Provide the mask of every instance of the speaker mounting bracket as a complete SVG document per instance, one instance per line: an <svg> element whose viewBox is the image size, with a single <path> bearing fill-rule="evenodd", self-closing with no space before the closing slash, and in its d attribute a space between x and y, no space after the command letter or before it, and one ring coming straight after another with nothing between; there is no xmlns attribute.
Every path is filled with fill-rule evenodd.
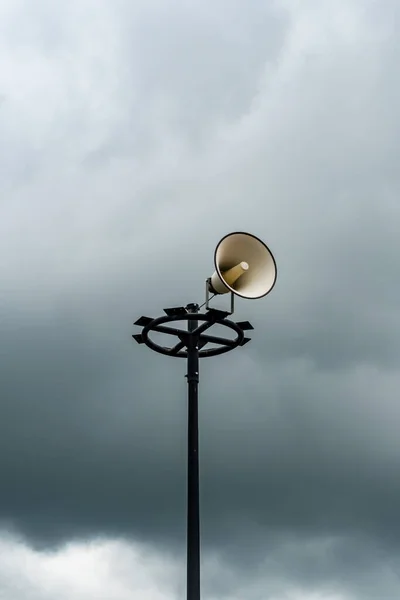
<svg viewBox="0 0 400 600"><path fill-rule="evenodd" d="M211 284L211 278L208 278L205 283L205 306L206 310L210 310L210 301L213 296L209 296L212 289ZM232 315L234 312L234 305L235 307L234 296L235 296L233 292L230 292L230 312L227 314ZM218 294L214 294L214 296L216 295Z"/></svg>

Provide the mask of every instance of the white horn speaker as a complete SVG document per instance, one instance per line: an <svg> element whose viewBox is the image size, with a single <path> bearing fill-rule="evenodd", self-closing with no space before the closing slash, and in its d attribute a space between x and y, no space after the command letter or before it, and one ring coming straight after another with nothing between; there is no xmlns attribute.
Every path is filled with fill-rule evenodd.
<svg viewBox="0 0 400 600"><path fill-rule="evenodd" d="M210 291L215 294L222 294L230 292L247 299L258 299L268 294L275 284L277 276L277 269L275 260L271 252L264 242L252 234L241 232L235 232L227 235L221 239L216 248L214 257L215 271L209 281Z"/></svg>

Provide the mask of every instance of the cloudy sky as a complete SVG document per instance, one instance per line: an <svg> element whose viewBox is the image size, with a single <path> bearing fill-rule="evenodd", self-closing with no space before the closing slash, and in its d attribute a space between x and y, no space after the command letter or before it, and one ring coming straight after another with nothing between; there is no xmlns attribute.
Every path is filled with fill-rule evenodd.
<svg viewBox="0 0 400 600"><path fill-rule="evenodd" d="M202 364L200 411L202 539L202 587L204 600L397 600L400 596L400 438L399 434L400 336L400 172L397 164L400 151L400 4L394 0L82 0L61 1L0 0L0 599L4 600L173 600L185 597L186 394L183 363L156 354L132 341L133 321L143 314L158 316L164 307L203 301L204 279L212 273L213 250L220 237L232 230L250 231L266 241L276 256L279 273L274 293L257 302L237 301L237 319L250 319L255 328L251 345Z"/></svg>

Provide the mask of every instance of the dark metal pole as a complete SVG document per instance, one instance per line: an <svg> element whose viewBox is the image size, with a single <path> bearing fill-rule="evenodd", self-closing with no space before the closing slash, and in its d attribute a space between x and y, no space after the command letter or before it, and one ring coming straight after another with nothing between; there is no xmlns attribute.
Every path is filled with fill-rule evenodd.
<svg viewBox="0 0 400 600"><path fill-rule="evenodd" d="M187 600L200 600L200 530L199 507L199 465L198 422L198 394L199 372L199 358L198 337L191 335L189 339L187 362L188 402L188 477L187 500ZM188 332L194 331L198 326L198 320L188 320ZM186 307L188 312L197 313L199 309L198 304L191 304Z"/></svg>

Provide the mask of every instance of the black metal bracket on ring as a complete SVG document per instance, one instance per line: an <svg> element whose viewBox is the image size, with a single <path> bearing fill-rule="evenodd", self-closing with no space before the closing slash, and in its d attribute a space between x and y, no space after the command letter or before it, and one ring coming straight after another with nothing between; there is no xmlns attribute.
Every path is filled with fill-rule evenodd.
<svg viewBox="0 0 400 600"><path fill-rule="evenodd" d="M225 353L234 349L239 346L243 346L249 342L250 338L245 337L244 331L254 329L248 321L236 323L226 318L230 313L214 309L210 309L205 313L192 312L191 308L193 304L186 307L179 307L164 309L166 315L156 318L142 316L133 324L143 328L141 333L131 336L140 344L145 344L151 349L162 354L174 357L187 358L189 346L196 345L199 358L213 356ZM215 325L225 326L236 333L236 337L232 339L211 335L204 333ZM166 334L178 338L178 342L168 347L157 344L150 336L152 332ZM192 331L165 326L176 321L193 321L202 322ZM213 348L205 348L209 344L214 344Z"/></svg>

